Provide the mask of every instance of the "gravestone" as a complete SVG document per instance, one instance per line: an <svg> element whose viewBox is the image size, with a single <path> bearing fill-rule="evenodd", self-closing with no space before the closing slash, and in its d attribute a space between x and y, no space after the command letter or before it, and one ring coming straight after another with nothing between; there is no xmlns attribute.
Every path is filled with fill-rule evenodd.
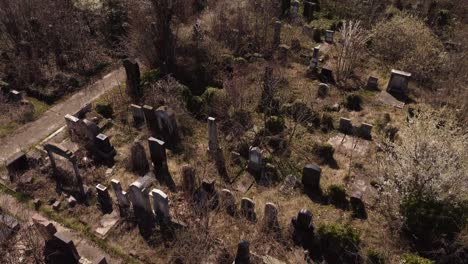
<svg viewBox="0 0 468 264"><path fill-rule="evenodd" d="M214 153L218 153L219 149L220 149L218 141L218 135L217 130L216 119L212 117L209 117L208 120L208 148L209 152Z"/></svg>
<svg viewBox="0 0 468 264"><path fill-rule="evenodd" d="M131 166L132 170L142 176L146 174L148 172L149 168L148 160L147 159L145 150L140 141L135 141L132 145L130 150L131 152Z"/></svg>
<svg viewBox="0 0 468 264"><path fill-rule="evenodd" d="M156 217L158 222L168 223L170 221L169 202L167 194L166 194L162 191L158 189L154 189L151 191L151 195L153 199L153 206Z"/></svg>
<svg viewBox="0 0 468 264"><path fill-rule="evenodd" d="M323 97L327 96L330 88L328 87L330 86L324 83L320 83L318 89L317 94L318 96L323 98Z"/></svg>
<svg viewBox="0 0 468 264"><path fill-rule="evenodd" d="M406 72L392 69L390 79L387 88L387 92L391 93L404 94L406 93L408 85L409 80L411 76L411 73Z"/></svg>
<svg viewBox="0 0 468 264"><path fill-rule="evenodd" d="M73 167L75 178L79 193L79 198L83 200L87 197L84 190L83 183L81 176L79 172L77 161L75 156L72 152L57 145L51 144L47 144L43 146L47 153L53 170L53 174L57 184L56 189L61 191L63 183L63 180L57 167L55 158L54 154L58 155L66 159L71 162Z"/></svg>
<svg viewBox="0 0 468 264"><path fill-rule="evenodd" d="M5 164L7 169L8 174L10 181L14 182L14 177L28 169L29 169L29 165L28 160L24 152L19 151L9 158L8 159Z"/></svg>
<svg viewBox="0 0 468 264"><path fill-rule="evenodd" d="M299 52L301 49L301 43L299 39L297 38L295 38L291 40L291 50L295 52Z"/></svg>
<svg viewBox="0 0 468 264"><path fill-rule="evenodd" d="M123 64L125 68L126 74L126 80L127 92L131 98L135 101L138 101L143 94L143 92L140 86L140 71L139 64L135 61L129 58L127 58L123 60Z"/></svg>
<svg viewBox="0 0 468 264"><path fill-rule="evenodd" d="M127 196L127 193L123 191L121 185L119 181L115 179L112 179L111 182L112 187L114 190L115 196L116 196L120 212L120 217L124 217L128 216L128 211L130 207L130 202Z"/></svg>
<svg viewBox="0 0 468 264"><path fill-rule="evenodd" d="M254 173L259 174L262 172L263 168L263 152L257 147L251 147L249 151L249 156L248 167L249 171L253 172Z"/></svg>
<svg viewBox="0 0 468 264"><path fill-rule="evenodd" d="M351 210L352 208L353 214L354 216L359 217L365 218L366 216L365 204L364 203L362 197L363 199L363 192L357 190L353 192L350 198Z"/></svg>
<svg viewBox="0 0 468 264"><path fill-rule="evenodd" d="M325 40L326 42L331 44L332 43L334 42L334 31L330 30L326 30L325 33Z"/></svg>
<svg viewBox="0 0 468 264"><path fill-rule="evenodd" d="M100 184L98 184L97 186L96 184L97 198L98 206L102 212L104 214L108 214L112 213L113 209L112 203L112 199L109 194L108 189L107 187Z"/></svg>
<svg viewBox="0 0 468 264"><path fill-rule="evenodd" d="M316 46L315 48L314 46L313 54L309 64L309 69L314 69L318 67L319 59L320 46Z"/></svg>
<svg viewBox="0 0 468 264"><path fill-rule="evenodd" d="M363 138L369 140L373 139L372 138L372 130L373 126L370 124L366 123L362 123L359 129L359 135Z"/></svg>
<svg viewBox="0 0 468 264"><path fill-rule="evenodd" d="M235 197L231 191L227 189L222 189L221 194L221 203L223 207L229 215L234 216L236 213L236 202Z"/></svg>
<svg viewBox="0 0 468 264"><path fill-rule="evenodd" d="M281 42L281 31L282 25L281 21L276 21L274 27L273 43L273 47L275 48L279 46Z"/></svg>
<svg viewBox="0 0 468 264"><path fill-rule="evenodd" d="M333 83L334 81L333 73L331 69L326 66L325 66L321 69L319 78L321 82L326 83Z"/></svg>
<svg viewBox="0 0 468 264"><path fill-rule="evenodd" d="M376 77L370 76L368 79L366 87L369 90L378 90L378 79Z"/></svg>
<svg viewBox="0 0 468 264"><path fill-rule="evenodd" d="M298 17L300 2L298 0L294 0L292 3L291 13L291 17L293 18L297 18Z"/></svg>
<svg viewBox="0 0 468 264"><path fill-rule="evenodd" d="M235 151L231 151L231 159L232 163L240 165L238 164L241 164L241 154Z"/></svg>
<svg viewBox="0 0 468 264"><path fill-rule="evenodd" d="M153 164L154 168L156 172L166 171L167 169L167 159L165 146L165 142L161 140L157 139L151 136L148 140L151 160Z"/></svg>
<svg viewBox="0 0 468 264"><path fill-rule="evenodd" d="M353 127L352 123L350 119L341 117L339 121L339 131L345 134L352 134L353 132Z"/></svg>
<svg viewBox="0 0 468 264"><path fill-rule="evenodd" d="M153 134L157 129L156 130L157 124L157 118L155 113L154 108L148 105L144 105L142 109L143 109L144 117L147 127L147 128L150 132L153 136Z"/></svg>
<svg viewBox="0 0 468 264"><path fill-rule="evenodd" d="M297 178L293 175L291 174L287 176L283 182L283 183L280 188L280 192L287 194L291 193L296 185L297 181Z"/></svg>
<svg viewBox="0 0 468 264"><path fill-rule="evenodd" d="M321 169L318 165L314 164L306 164L303 169L302 176L302 182L305 188L307 189L315 192L320 190L320 185Z"/></svg>
<svg viewBox="0 0 468 264"><path fill-rule="evenodd" d="M278 58L279 60L282 65L286 65L288 61L288 55L290 48L288 45L282 44L283 45L279 45L279 49Z"/></svg>
<svg viewBox="0 0 468 264"><path fill-rule="evenodd" d="M155 180L152 176L145 176L140 178L136 181L131 184L129 188L129 198L132 203L134 212L137 219L140 232L143 237L149 237L151 234L155 224L154 215L149 198L149 190Z"/></svg>
<svg viewBox="0 0 468 264"><path fill-rule="evenodd" d="M78 264L81 257L80 256L73 241L65 234L61 232L56 232L51 240L47 241L45 246L44 253L46 263L63 263Z"/></svg>
<svg viewBox="0 0 468 264"><path fill-rule="evenodd" d="M314 30L314 26L307 24L303 26L302 33L312 39L313 37Z"/></svg>
<svg viewBox="0 0 468 264"><path fill-rule="evenodd" d="M22 96L21 92L20 92L16 90L10 90L9 94L8 95L9 100L12 102L20 102L22 100Z"/></svg>
<svg viewBox="0 0 468 264"><path fill-rule="evenodd" d="M255 204L255 203L252 199L244 197L241 200L240 214L249 221L254 222L256 221Z"/></svg>
<svg viewBox="0 0 468 264"><path fill-rule="evenodd" d="M130 108L132 115L133 120L133 124L135 127L139 127L145 121L145 117L143 109L141 106L134 104L132 104L131 103Z"/></svg>
<svg viewBox="0 0 468 264"><path fill-rule="evenodd" d="M190 195L194 194L196 187L196 180L195 169L192 167L188 165L184 165L182 168L182 173L181 171L182 177L182 190L188 194Z"/></svg>
<svg viewBox="0 0 468 264"><path fill-rule="evenodd" d="M168 148L171 149L175 147L179 141L178 127L177 124L175 113L172 109L166 106L160 106L155 112L156 117L157 121L157 125L156 130L154 136L166 142Z"/></svg>
<svg viewBox="0 0 468 264"><path fill-rule="evenodd" d="M243 240L239 242L235 259L234 264L250 264L250 257L249 242L244 240Z"/></svg>
<svg viewBox="0 0 468 264"><path fill-rule="evenodd" d="M303 15L307 22L310 22L313 18L313 14L314 12L312 3L306 0L307 1L304 1Z"/></svg>
<svg viewBox="0 0 468 264"><path fill-rule="evenodd" d="M264 213L264 225L265 229L270 230L276 230L279 228L278 213L278 207L274 204L269 202L265 204Z"/></svg>
<svg viewBox="0 0 468 264"><path fill-rule="evenodd" d="M116 150L114 148L110 143L109 137L106 135L101 133L96 136L95 141L94 148L93 148L96 155L101 159L105 161L110 163L113 162L114 158L116 154Z"/></svg>
<svg viewBox="0 0 468 264"><path fill-rule="evenodd" d="M292 224L294 229L293 234L293 238L295 242L301 245L306 248L311 246L313 242L313 231L314 229L312 223L311 225L312 219L312 213L308 210L303 208L299 212L297 216L292 219Z"/></svg>
<svg viewBox="0 0 468 264"><path fill-rule="evenodd" d="M57 230L53 223L47 219L39 215L33 215L32 220L34 225L37 229L39 233L44 239L46 241L52 239Z"/></svg>

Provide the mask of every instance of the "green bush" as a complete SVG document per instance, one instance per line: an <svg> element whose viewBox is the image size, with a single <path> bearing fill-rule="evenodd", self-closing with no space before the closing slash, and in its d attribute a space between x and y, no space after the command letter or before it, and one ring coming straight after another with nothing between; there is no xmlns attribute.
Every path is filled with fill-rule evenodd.
<svg viewBox="0 0 468 264"><path fill-rule="evenodd" d="M344 206L347 204L346 193L346 192L343 186L337 185L330 185L328 189L328 195L330 202L331 203L337 206Z"/></svg>
<svg viewBox="0 0 468 264"><path fill-rule="evenodd" d="M316 154L319 156L323 163L326 163L331 161L334 160L333 156L335 151L332 145L328 143L324 143L317 145L316 152Z"/></svg>
<svg viewBox="0 0 468 264"><path fill-rule="evenodd" d="M190 112L196 116L200 116L204 113L205 105L204 100L199 96L192 96L191 98L190 96L187 102L187 108L189 111Z"/></svg>
<svg viewBox="0 0 468 264"><path fill-rule="evenodd" d="M400 264L432 264L433 262L425 258L412 254L407 253L402 256Z"/></svg>
<svg viewBox="0 0 468 264"><path fill-rule="evenodd" d="M317 128L320 124L320 117L318 113L313 110L303 102L299 101L301 100L297 100L292 103L289 103L282 105L281 110L282 113L291 118L296 122L298 122L304 125L313 124Z"/></svg>
<svg viewBox="0 0 468 264"><path fill-rule="evenodd" d="M112 118L113 114L113 108L110 102L98 102L95 106L95 111L99 114L105 118Z"/></svg>
<svg viewBox="0 0 468 264"><path fill-rule="evenodd" d="M322 114L321 120L320 122L322 131L325 132L326 132L330 131L334 129L333 118L332 116L326 113Z"/></svg>
<svg viewBox="0 0 468 264"><path fill-rule="evenodd" d="M337 224L327 224L319 226L317 232L318 238L322 252L325 258L328 263L354 263L359 250L359 245L360 241L359 234L355 230L350 227Z"/></svg>
<svg viewBox="0 0 468 264"><path fill-rule="evenodd" d="M385 258L382 253L379 252L372 249L371 249L367 251L367 259L366 263L369 264L385 264Z"/></svg>
<svg viewBox="0 0 468 264"><path fill-rule="evenodd" d="M285 122L283 118L278 116L271 116L266 122L266 129L270 134L275 135L281 133L285 128Z"/></svg>
<svg viewBox="0 0 468 264"><path fill-rule="evenodd" d="M446 202L435 200L426 200L414 198L409 198L402 202L400 210L404 218L404 223L405 229L411 236L416 238L420 245L428 249L432 248L432 243L441 237L445 237L450 240L454 239L457 233L461 231L467 224L468 218L468 206L466 201L461 203L451 202Z"/></svg>
<svg viewBox="0 0 468 264"><path fill-rule="evenodd" d="M145 72L142 75L140 82L141 85L146 85L152 83L153 83L159 80L161 76L159 68L155 68L157 69L152 69Z"/></svg>
<svg viewBox="0 0 468 264"><path fill-rule="evenodd" d="M356 94L350 94L345 97L345 99L344 104L347 109L353 111L359 111L363 108L361 108L362 100L361 96L360 96Z"/></svg>

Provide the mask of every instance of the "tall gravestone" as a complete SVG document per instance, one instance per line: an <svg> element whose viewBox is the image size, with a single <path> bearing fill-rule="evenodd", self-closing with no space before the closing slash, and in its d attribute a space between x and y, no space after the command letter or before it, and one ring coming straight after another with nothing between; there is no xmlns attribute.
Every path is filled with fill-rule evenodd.
<svg viewBox="0 0 468 264"><path fill-rule="evenodd" d="M167 159L165 146L165 142L161 140L157 139L153 137L148 138L151 160L156 171L166 171Z"/></svg>
<svg viewBox="0 0 468 264"><path fill-rule="evenodd" d="M262 171L264 166L263 165L263 152L257 147L251 147L249 151L249 156L248 167L249 171L250 171L256 174L260 174Z"/></svg>
<svg viewBox="0 0 468 264"><path fill-rule="evenodd" d="M208 148L209 152L214 153L218 153L219 149L220 149L218 139L217 127L216 123L216 119L212 117L209 117L208 120Z"/></svg>
<svg viewBox="0 0 468 264"><path fill-rule="evenodd" d="M234 264L250 264L250 256L249 243L250 242L243 240L239 242L236 255L234 262Z"/></svg>
<svg viewBox="0 0 468 264"><path fill-rule="evenodd" d="M130 109L131 111L133 120L133 124L135 127L139 127L140 125L144 123L145 117L143 109L140 105L132 104L130 105Z"/></svg>
<svg viewBox="0 0 468 264"><path fill-rule="evenodd" d="M244 197L244 198L241 199L241 203L240 214L249 221L254 222L256 221L255 203L252 199Z"/></svg>
<svg viewBox="0 0 468 264"><path fill-rule="evenodd" d="M320 190L320 184L321 170L319 166L315 164L306 164L303 169L302 182L305 188L309 190L314 191L316 192Z"/></svg>
<svg viewBox="0 0 468 264"><path fill-rule="evenodd" d="M107 187L100 184L96 186L98 207L99 207L103 214L109 214L113 211L112 204L112 199L109 194L108 189Z"/></svg>
<svg viewBox="0 0 468 264"><path fill-rule="evenodd" d="M129 58L127 58L123 60L123 64L126 72L126 79L127 91L130 97L135 101L139 101L141 97L143 92L140 86L140 70L139 66L137 62Z"/></svg>
<svg viewBox="0 0 468 264"><path fill-rule="evenodd" d="M160 222L167 223L170 221L169 202L167 194L166 194L162 191L158 189L154 189L151 191L151 195L153 199L153 206L157 221Z"/></svg>
<svg viewBox="0 0 468 264"><path fill-rule="evenodd" d="M127 193L122 189L120 181L119 181L115 179L111 179L111 184L115 194L119 208L121 217L125 217L128 216L128 211L130 207L130 202L127 196Z"/></svg>
<svg viewBox="0 0 468 264"><path fill-rule="evenodd" d="M278 207L274 204L269 202L265 204L264 213L264 225L265 229L270 230L276 230L279 228L278 213Z"/></svg>
<svg viewBox="0 0 468 264"><path fill-rule="evenodd" d="M325 40L326 42L332 44L330 43L334 43L334 31L330 30L326 30L325 33Z"/></svg>

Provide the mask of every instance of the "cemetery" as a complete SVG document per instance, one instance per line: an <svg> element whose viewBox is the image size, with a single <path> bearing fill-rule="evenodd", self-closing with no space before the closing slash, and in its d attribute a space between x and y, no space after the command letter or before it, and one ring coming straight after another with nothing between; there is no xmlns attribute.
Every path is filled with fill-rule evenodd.
<svg viewBox="0 0 468 264"><path fill-rule="evenodd" d="M126 42L125 51L113 58L113 73L100 78L93 87L109 86L78 104L75 97L57 103L59 122L43 119L31 120L30 128L42 121L53 122L52 129L26 147L8 148L9 140L15 140L15 131L4 138L5 159L0 172L0 252L11 252L0 257L1 263L178 263L276 264L297 263L416 263L465 263L468 258L467 229L468 210L466 193L468 189L466 128L463 124L463 107L452 101L438 109L420 94L427 84L420 68L387 61L369 47L381 45L370 37L373 22L348 21L335 1L261 1L217 4L210 1L195 1L184 19L172 8L190 6L183 1L175 1L172 7L166 1L137 1L135 6L111 6L127 10L127 16L143 13L129 20L126 35L113 39L112 45L119 41ZM10 104L28 104L22 94L31 92L15 90L13 85L2 85L0 99ZM144 4L166 12L148 23L151 12L143 9ZM367 1L363 8L376 12L384 7L376 3L373 10ZM57 51L57 63L67 61L69 56ZM31 48L24 47L18 52L27 57ZM405 16L404 11L393 11L395 19ZM392 2L387 5L398 10L398 4ZM65 107L73 102L79 109ZM28 123L18 134L28 131ZM149 45L143 49L134 43ZM32 236L38 242L28 243Z"/></svg>

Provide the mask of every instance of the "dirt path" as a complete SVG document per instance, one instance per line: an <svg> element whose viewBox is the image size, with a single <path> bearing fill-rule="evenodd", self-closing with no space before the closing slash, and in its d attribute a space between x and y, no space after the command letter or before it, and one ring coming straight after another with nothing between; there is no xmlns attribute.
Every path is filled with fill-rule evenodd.
<svg viewBox="0 0 468 264"><path fill-rule="evenodd" d="M6 160L14 154L21 150L25 151L61 127L65 124L64 115L76 113L81 107L93 101L100 96L117 85L120 81L122 84L125 80L125 72L123 67L106 75L102 79L74 94L66 100L57 104L43 114L40 118L21 127L12 133L12 134L0 139L0 165L3 165Z"/></svg>

